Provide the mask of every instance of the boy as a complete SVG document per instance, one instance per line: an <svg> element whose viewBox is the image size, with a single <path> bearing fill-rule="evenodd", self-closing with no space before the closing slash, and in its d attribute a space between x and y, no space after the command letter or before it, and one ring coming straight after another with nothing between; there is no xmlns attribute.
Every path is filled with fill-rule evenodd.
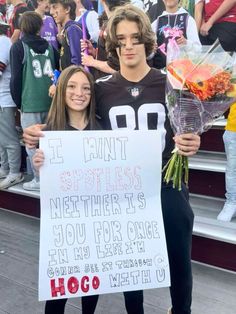
<svg viewBox="0 0 236 314"><path fill-rule="evenodd" d="M35 12L28 11L22 15L20 23L20 29L23 34L22 38L13 44L10 51L11 77L10 85L11 89L11 95L17 106L21 111L21 124L23 129L35 123L42 123L45 121L51 103L51 99L48 95L48 90L51 84L50 76L55 68L55 57L56 53L46 40L40 37L39 35L43 22L41 16ZM35 173L32 181L23 184L23 188L27 190L39 190L39 182L37 174ZM34 154L34 150L27 150L31 164L32 164L32 155Z"/></svg>
<svg viewBox="0 0 236 314"><path fill-rule="evenodd" d="M60 69L62 70L72 64L81 65L81 50L80 41L83 37L82 31L79 25L74 21L76 16L76 4L74 0L49 0L50 5L50 13L54 19L57 24L62 26L61 37L60 63Z"/></svg>
<svg viewBox="0 0 236 314"><path fill-rule="evenodd" d="M40 36L45 39L57 50L58 50L58 46L57 35L58 32L57 27L53 19L50 15L46 15L48 14L50 9L49 4L49 0L36 0L34 1L35 11L42 17L43 21L43 25L40 31Z"/></svg>
<svg viewBox="0 0 236 314"><path fill-rule="evenodd" d="M174 146L165 103L165 76L158 71L149 67L145 58L152 53L155 45L155 36L151 29L151 26L147 17L142 11L132 6L127 5L116 10L108 22L106 46L109 53L119 58L120 70L109 77L101 79L96 85L96 103L103 127L107 129L156 129L163 134L163 165L167 161ZM191 245L193 221L193 213L188 201L188 193L185 187L180 191L173 189L171 184L162 183L162 193L161 191L163 216L165 228L171 275L172 314L191 314L191 297L192 285L191 262ZM175 137L175 143L179 148L181 154L189 156L197 152L200 142L199 137L190 133ZM126 306L132 303L136 305L136 310L132 313L142 313L142 297L140 291L125 293Z"/></svg>

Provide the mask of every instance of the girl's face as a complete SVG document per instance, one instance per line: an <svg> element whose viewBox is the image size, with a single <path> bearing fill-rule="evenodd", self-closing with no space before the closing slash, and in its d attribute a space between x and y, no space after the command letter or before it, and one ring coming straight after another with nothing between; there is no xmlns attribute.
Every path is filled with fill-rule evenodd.
<svg viewBox="0 0 236 314"><path fill-rule="evenodd" d="M67 83L65 100L67 105L68 113L76 112L85 113L90 102L91 96L91 89L89 81L85 75L81 72L76 72L78 73L73 74Z"/></svg>

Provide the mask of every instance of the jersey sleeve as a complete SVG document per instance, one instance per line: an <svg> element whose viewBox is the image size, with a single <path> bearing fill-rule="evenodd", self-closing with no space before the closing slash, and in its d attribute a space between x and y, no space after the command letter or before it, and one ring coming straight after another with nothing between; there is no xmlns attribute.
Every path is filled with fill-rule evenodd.
<svg viewBox="0 0 236 314"><path fill-rule="evenodd" d="M67 34L67 35L69 43L71 55L71 64L81 65L81 51L80 38L81 40L83 36L82 34L82 30L77 26L73 25L68 29Z"/></svg>

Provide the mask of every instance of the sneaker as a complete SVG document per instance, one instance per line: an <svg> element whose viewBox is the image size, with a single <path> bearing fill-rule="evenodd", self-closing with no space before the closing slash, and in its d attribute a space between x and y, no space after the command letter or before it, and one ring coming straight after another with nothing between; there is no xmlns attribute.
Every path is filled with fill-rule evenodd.
<svg viewBox="0 0 236 314"><path fill-rule="evenodd" d="M217 217L217 220L228 222L230 222L232 218L236 216L236 205L232 204L228 204L226 203L223 208L222 210Z"/></svg>
<svg viewBox="0 0 236 314"><path fill-rule="evenodd" d="M18 183L22 182L24 179L24 175L23 177L22 173L17 173L19 174L11 174L7 175L5 179L0 182L0 189L5 189Z"/></svg>
<svg viewBox="0 0 236 314"><path fill-rule="evenodd" d="M39 191L40 189L40 181L36 181L35 177L32 181L27 182L23 184L23 189L30 191Z"/></svg>
<svg viewBox="0 0 236 314"><path fill-rule="evenodd" d="M0 168L0 179L6 178L9 172L9 170L6 170L2 168Z"/></svg>

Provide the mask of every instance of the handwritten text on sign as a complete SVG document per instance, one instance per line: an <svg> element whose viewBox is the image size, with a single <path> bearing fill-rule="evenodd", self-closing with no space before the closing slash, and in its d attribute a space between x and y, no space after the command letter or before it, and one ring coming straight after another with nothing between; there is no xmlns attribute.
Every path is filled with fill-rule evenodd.
<svg viewBox="0 0 236 314"><path fill-rule="evenodd" d="M130 132L114 131L67 131L63 132L45 132L45 137L40 140L40 147L45 153L45 163L40 172L41 216L40 246L39 289L39 300L73 297L87 295L146 289L170 285L168 262L161 209L160 194L161 170L161 138L156 131L134 131Z"/></svg>

